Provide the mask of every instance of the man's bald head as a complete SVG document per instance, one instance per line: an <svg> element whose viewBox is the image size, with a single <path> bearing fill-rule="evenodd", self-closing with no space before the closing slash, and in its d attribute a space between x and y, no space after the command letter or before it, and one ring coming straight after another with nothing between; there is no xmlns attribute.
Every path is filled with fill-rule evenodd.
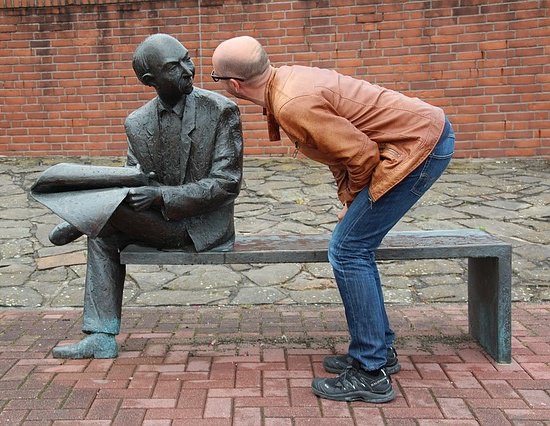
<svg viewBox="0 0 550 426"><path fill-rule="evenodd" d="M241 36L226 40L219 45L214 52L212 59L215 71L220 75L226 75L238 77L247 81L252 80L256 77L264 74L271 64L266 53L261 44L255 38L248 36Z"/></svg>

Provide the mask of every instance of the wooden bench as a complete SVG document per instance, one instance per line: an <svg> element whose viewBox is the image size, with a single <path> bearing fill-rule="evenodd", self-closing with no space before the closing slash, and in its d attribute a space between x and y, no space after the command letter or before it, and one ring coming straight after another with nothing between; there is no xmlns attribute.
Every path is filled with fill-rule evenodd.
<svg viewBox="0 0 550 426"><path fill-rule="evenodd" d="M448 259L453 258L468 258L468 313L470 333L498 363L511 363L511 262L512 250L511 245L485 232L476 230L448 230L444 231L423 231L389 232L376 254L378 260ZM136 245L130 245L121 252L121 263L126 264L251 264L328 262L327 249L330 235L276 235L238 236L233 251L221 252L187 252L175 250L162 250Z"/></svg>

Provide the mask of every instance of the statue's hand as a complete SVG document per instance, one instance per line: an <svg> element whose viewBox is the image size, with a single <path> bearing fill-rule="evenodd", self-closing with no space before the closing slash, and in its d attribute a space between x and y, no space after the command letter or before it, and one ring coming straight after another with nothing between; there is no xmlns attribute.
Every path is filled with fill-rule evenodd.
<svg viewBox="0 0 550 426"><path fill-rule="evenodd" d="M160 206L162 202L162 196L161 191L159 187L145 186L139 187L131 188L128 193L125 200L129 205L132 208L136 211L141 211L147 209L153 205Z"/></svg>

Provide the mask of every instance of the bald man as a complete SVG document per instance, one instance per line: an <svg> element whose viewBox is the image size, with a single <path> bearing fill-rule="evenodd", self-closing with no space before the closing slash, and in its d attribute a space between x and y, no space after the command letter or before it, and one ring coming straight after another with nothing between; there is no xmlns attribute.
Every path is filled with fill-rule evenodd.
<svg viewBox="0 0 550 426"><path fill-rule="evenodd" d="M393 346L395 337L387 317L379 274L375 260L375 252L384 237L440 176L450 162L454 149L454 132L443 111L418 99L326 69L301 66L273 67L260 43L252 37L244 36L223 41L216 49L212 58L214 70L211 75L214 81L219 81L226 91L238 98L250 101L265 108L274 125L283 129L298 151L312 159L327 165L333 173L337 186L338 196L343 206L329 244L329 258L344 306L350 334L348 354L327 357L322 364L327 371L339 375L334 378L315 378L312 383L312 390L317 396L338 401L360 400L375 403L391 401L395 396L390 377L401 369Z"/></svg>

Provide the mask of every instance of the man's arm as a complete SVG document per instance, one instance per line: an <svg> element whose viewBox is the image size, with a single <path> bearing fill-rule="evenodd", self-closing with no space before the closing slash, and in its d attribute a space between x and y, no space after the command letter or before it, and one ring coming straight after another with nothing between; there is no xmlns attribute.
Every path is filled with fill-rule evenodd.
<svg viewBox="0 0 550 426"><path fill-rule="evenodd" d="M306 150L313 150L318 152L322 158L318 160L328 165L334 175L338 188L338 194L340 201L344 204L350 204L358 193L369 184L372 174L380 159L378 145L359 130L347 119L338 115L327 101L320 97L312 96L297 98L286 104L281 111L279 119L282 127L290 131L291 135L300 140Z"/></svg>

